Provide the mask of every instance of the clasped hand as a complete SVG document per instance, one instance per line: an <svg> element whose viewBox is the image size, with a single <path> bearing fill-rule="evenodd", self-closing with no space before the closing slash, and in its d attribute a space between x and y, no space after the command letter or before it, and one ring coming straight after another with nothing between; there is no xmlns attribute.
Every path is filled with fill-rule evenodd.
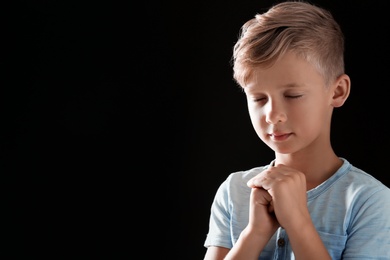
<svg viewBox="0 0 390 260"><path fill-rule="evenodd" d="M282 227L286 229L293 228L295 223L307 218L309 214L307 207L306 182L306 178L303 173L287 166L283 165L272 166L262 172L248 181L247 185L251 188L249 224L251 230L256 232L261 235L272 236L278 227Z"/></svg>

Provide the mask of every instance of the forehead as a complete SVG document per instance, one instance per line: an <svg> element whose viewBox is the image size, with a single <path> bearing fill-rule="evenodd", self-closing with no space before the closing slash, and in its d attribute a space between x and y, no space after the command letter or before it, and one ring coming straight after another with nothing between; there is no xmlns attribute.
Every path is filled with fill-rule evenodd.
<svg viewBox="0 0 390 260"><path fill-rule="evenodd" d="M290 88L299 87L301 86L324 85L324 80L322 76L312 64L291 52L287 52L271 66L267 68L258 67L254 68L244 88L248 90L255 88L279 87Z"/></svg>

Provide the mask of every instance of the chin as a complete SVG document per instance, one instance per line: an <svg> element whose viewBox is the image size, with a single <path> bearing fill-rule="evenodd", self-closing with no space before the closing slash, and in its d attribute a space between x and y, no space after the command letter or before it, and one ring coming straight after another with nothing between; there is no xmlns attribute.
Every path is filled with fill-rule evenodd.
<svg viewBox="0 0 390 260"><path fill-rule="evenodd" d="M293 149L293 147L286 145L275 145L274 143L270 145L268 145L275 153L284 154L291 154L297 151L295 150L297 149Z"/></svg>

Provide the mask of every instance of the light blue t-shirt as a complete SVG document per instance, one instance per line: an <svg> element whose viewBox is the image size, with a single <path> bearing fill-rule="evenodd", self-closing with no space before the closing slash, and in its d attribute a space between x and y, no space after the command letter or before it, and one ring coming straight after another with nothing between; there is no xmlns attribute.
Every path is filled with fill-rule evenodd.
<svg viewBox="0 0 390 260"><path fill-rule="evenodd" d="M344 162L338 171L327 180L315 188L307 191L308 207L313 222L322 240L333 260L340 259L385 259L390 260L390 189L372 176L350 164L346 159L340 157ZM249 201L251 189L247 185L247 181L270 166L264 166L245 171L232 173L220 186L212 203L208 234L205 241L204 246L217 246L231 248L237 240L242 230L246 227L249 217ZM283 228L279 228L262 252L258 259L295 259L287 234Z"/></svg>

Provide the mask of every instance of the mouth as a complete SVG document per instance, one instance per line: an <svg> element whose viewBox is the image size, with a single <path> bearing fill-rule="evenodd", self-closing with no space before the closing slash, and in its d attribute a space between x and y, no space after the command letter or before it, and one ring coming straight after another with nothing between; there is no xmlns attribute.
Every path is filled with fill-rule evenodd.
<svg viewBox="0 0 390 260"><path fill-rule="evenodd" d="M283 134L279 133L271 133L273 134L269 134L269 136L272 140L277 141L283 141L289 138L292 134L290 133Z"/></svg>

